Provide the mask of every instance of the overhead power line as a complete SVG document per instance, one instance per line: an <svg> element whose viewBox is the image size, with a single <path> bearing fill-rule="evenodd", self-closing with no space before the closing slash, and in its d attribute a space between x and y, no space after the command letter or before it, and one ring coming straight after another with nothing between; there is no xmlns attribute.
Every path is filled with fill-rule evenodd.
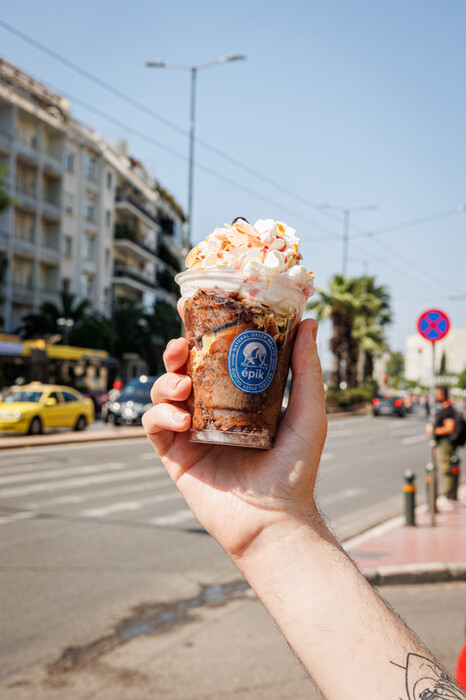
<svg viewBox="0 0 466 700"><path fill-rule="evenodd" d="M280 211L284 211L305 222L311 227L327 232L326 240L339 240L342 238L333 231L282 204L277 205L277 201L260 194L255 190L249 188L201 163L197 162L196 168L248 195L269 205L275 207L279 206ZM132 134L161 149L180 160L187 161L188 157L181 152L167 146L158 140L108 113L78 98L66 91L61 90L61 94L70 99L85 109L108 121ZM300 238L313 239L313 236L303 236L302 233ZM52 89L59 90L56 86L51 85Z"/></svg>
<svg viewBox="0 0 466 700"><path fill-rule="evenodd" d="M190 131L162 115L75 63L4 21L0 19L0 26L54 59L130 105L155 119L167 127L188 138ZM321 214L335 220L339 219L331 212L320 209L318 204L307 198L302 196L266 175L239 160L217 147L196 136L196 143L238 168L299 202L316 210Z"/></svg>

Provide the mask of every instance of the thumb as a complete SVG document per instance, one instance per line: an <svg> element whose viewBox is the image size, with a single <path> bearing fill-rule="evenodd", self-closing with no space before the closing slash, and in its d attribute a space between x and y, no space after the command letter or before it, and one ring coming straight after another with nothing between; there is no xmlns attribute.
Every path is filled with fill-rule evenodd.
<svg viewBox="0 0 466 700"><path fill-rule="evenodd" d="M325 398L321 366L317 350L316 339L318 326L317 322L311 319L307 319L300 324L297 334L293 351L291 364L292 372L292 378L289 402L283 421L283 427L290 425L296 431L302 433L308 437L311 432L315 434L315 430L322 433L322 440L325 439L327 419L325 409Z"/></svg>

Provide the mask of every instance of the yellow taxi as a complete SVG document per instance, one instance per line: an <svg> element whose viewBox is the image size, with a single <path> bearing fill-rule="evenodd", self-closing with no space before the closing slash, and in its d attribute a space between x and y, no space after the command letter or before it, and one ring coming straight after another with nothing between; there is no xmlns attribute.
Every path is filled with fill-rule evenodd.
<svg viewBox="0 0 466 700"><path fill-rule="evenodd" d="M0 431L5 432L26 433L34 435L41 434L44 430L60 428L71 428L75 430L83 430L94 418L94 405L91 399L85 397L77 391L69 387L63 386L43 384L39 382L34 382L23 386L12 387L3 394L0 401Z"/></svg>

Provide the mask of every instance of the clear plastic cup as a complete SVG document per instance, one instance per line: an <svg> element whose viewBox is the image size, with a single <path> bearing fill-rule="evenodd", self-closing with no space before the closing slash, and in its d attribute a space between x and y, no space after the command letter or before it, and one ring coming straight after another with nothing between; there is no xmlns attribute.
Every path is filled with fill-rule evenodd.
<svg viewBox="0 0 466 700"><path fill-rule="evenodd" d="M190 349L187 370L192 379L193 389L188 405L192 413L191 441L222 444L267 449L271 448L275 435L288 373L294 339L307 299L314 291L310 285L296 281L285 275L265 275L249 271L232 271L219 268L210 270L189 270L176 276L176 280L180 286L184 309L185 333Z"/></svg>

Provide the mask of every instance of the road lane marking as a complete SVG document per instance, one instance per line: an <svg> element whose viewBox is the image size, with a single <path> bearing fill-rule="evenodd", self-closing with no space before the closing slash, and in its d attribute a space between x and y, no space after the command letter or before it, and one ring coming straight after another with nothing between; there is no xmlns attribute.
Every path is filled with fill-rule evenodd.
<svg viewBox="0 0 466 700"><path fill-rule="evenodd" d="M143 469L133 469L123 472L71 479L32 485L6 489L1 492L1 499L28 495L32 493L36 493L46 491L48 492L70 488L79 488L92 485L105 483L122 480L127 480L141 477L154 475L155 471L154 467L150 467Z"/></svg>
<svg viewBox="0 0 466 700"><path fill-rule="evenodd" d="M162 516L152 519L144 521L157 526L176 525L182 523L192 518L195 518L194 514L188 509L184 508L166 516Z"/></svg>
<svg viewBox="0 0 466 700"><path fill-rule="evenodd" d="M173 484L163 468L157 467L153 471L154 474L160 473L161 478L154 478L149 482L145 481L140 484L130 485L125 484L119 487L97 491L93 490L80 495L69 495L57 497L43 501L37 501L25 503L25 507L34 508L43 508L47 506L72 504L103 500L111 496L140 492L146 494L152 490L157 490L161 486Z"/></svg>
<svg viewBox="0 0 466 700"><path fill-rule="evenodd" d="M22 512L13 514L8 516L0 517L0 525L1 525L17 521L35 518L39 513L31 511Z"/></svg>
<svg viewBox="0 0 466 700"><path fill-rule="evenodd" d="M120 462L112 462L96 465L89 465L77 467L70 467L64 466L59 469L37 472L0 477L0 486L9 483L46 480L56 477L64 477L83 474L90 474L104 471L119 470L128 466L124 463Z"/></svg>
<svg viewBox="0 0 466 700"><path fill-rule="evenodd" d="M333 504L340 501L349 499L356 498L367 493L367 489L353 488L349 488L344 490L333 495L317 498L318 503L324 505L328 505Z"/></svg>
<svg viewBox="0 0 466 700"><path fill-rule="evenodd" d="M354 431L350 430L346 430L332 431L330 428L327 436L327 440L329 438L348 437L347 436L355 435Z"/></svg>
<svg viewBox="0 0 466 700"><path fill-rule="evenodd" d="M100 508L89 509L81 511L80 514L87 517L104 517L110 514L121 511L131 511L140 510L144 505L159 503L181 498L182 498L181 492L176 491L172 493L162 494L148 498L133 501L121 502Z"/></svg>
<svg viewBox="0 0 466 700"><path fill-rule="evenodd" d="M419 435L403 438L401 441L402 444L405 445L413 444L421 442L425 442L427 445L428 436L425 434L421 434L423 435Z"/></svg>

